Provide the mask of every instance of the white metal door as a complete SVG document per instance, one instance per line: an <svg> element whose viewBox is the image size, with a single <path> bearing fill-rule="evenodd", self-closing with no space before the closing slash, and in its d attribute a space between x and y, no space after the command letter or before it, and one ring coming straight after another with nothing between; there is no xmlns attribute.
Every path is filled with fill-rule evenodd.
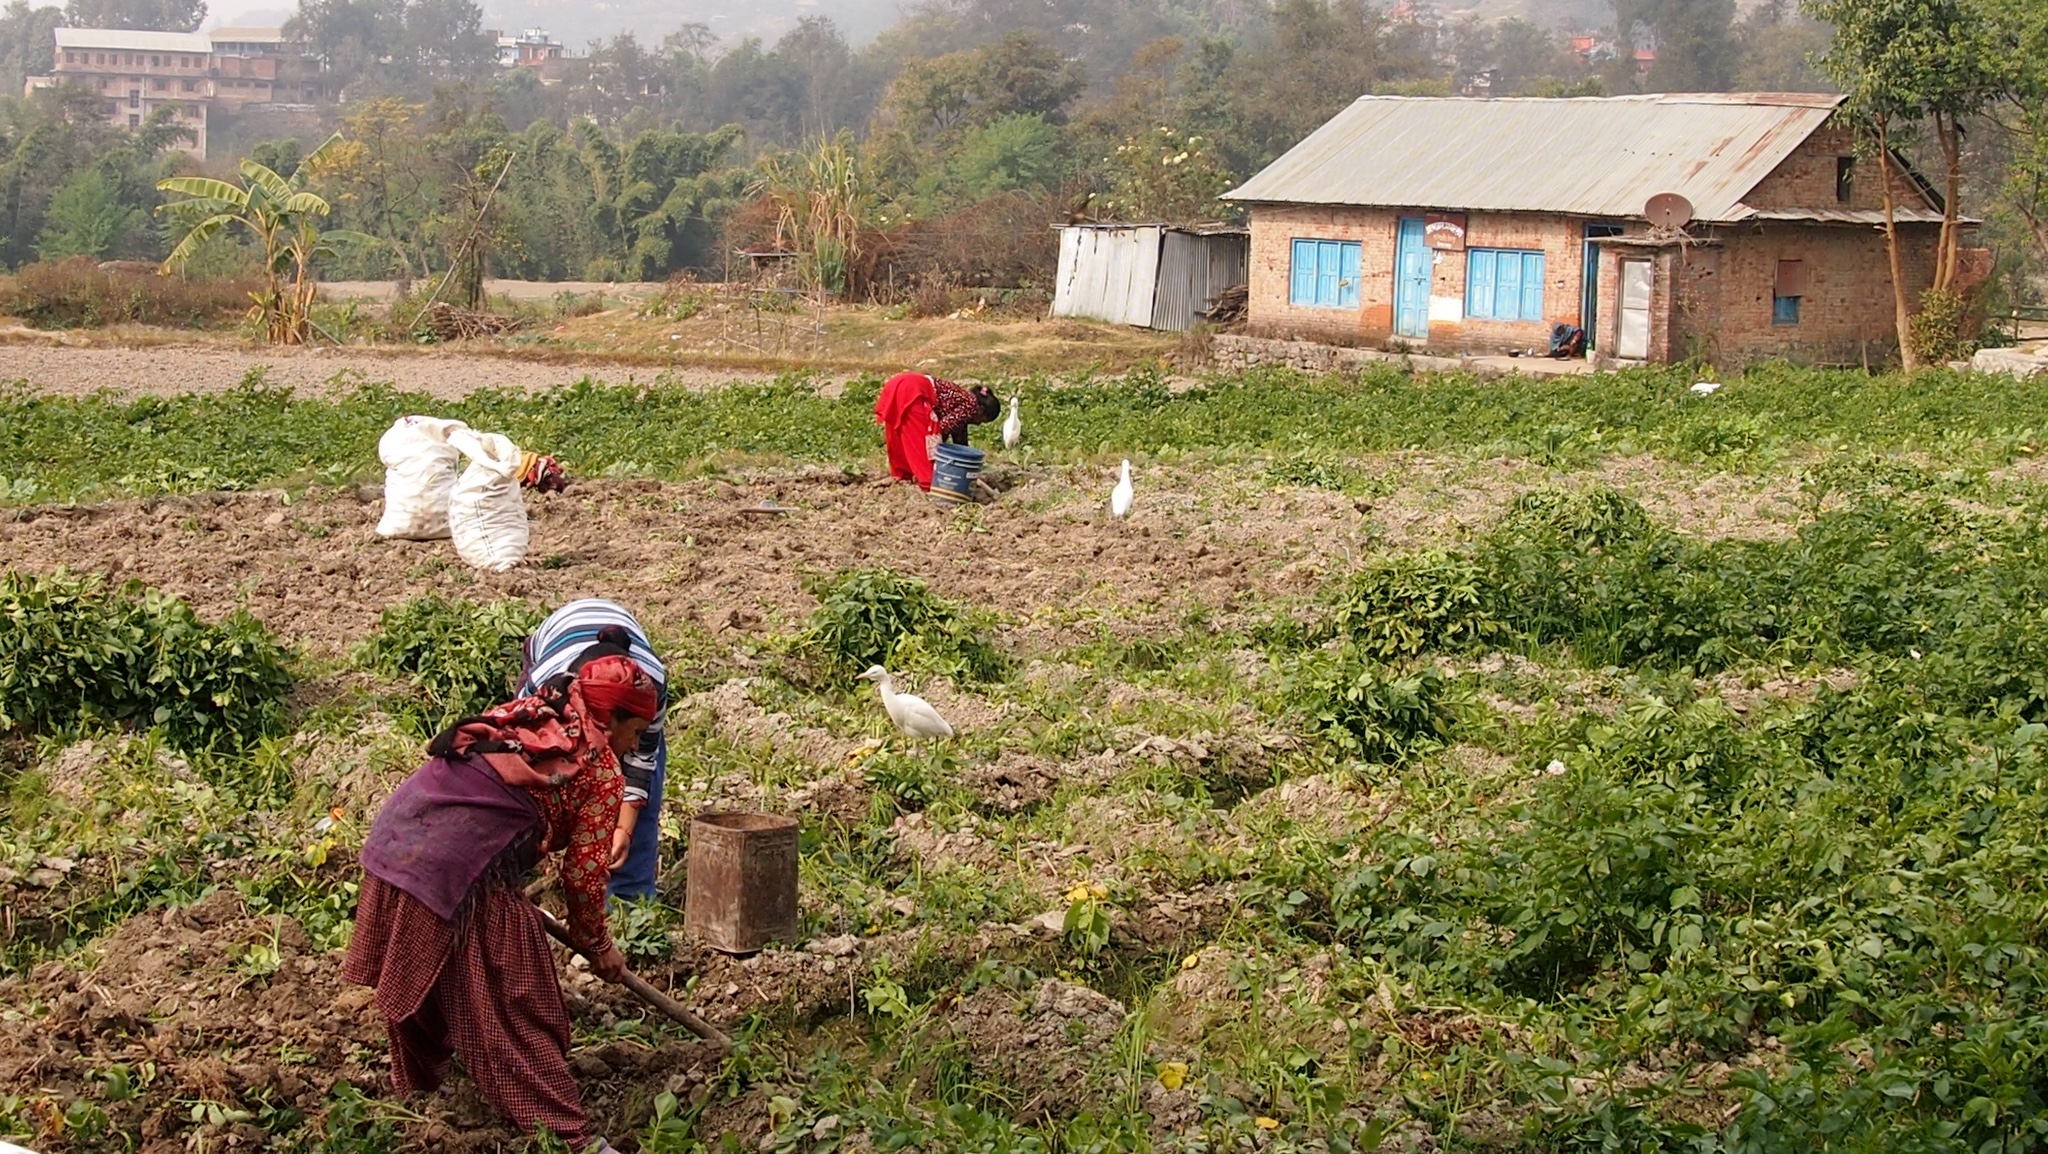
<svg viewBox="0 0 2048 1154"><path fill-rule="evenodd" d="M1625 260L1620 262L1619 309L1616 355L1626 359L1647 359L1649 354L1650 312L1653 279L1652 262L1645 260Z"/></svg>

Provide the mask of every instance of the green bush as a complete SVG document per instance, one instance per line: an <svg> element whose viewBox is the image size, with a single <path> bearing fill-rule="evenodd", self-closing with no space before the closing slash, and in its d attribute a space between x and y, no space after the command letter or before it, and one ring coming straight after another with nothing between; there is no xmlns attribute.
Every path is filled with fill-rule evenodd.
<svg viewBox="0 0 2048 1154"><path fill-rule="evenodd" d="M484 605L431 593L416 595L381 612L378 630L355 648L354 659L360 667L383 676L404 679L414 687L418 696L395 702L393 712L431 729L505 701L522 669L524 640L546 615L528 602L509 598Z"/></svg>
<svg viewBox="0 0 2048 1154"><path fill-rule="evenodd" d="M1477 565L1468 557L1441 550L1430 550L1374 561L1349 581L1329 619L1330 630L1380 661L1481 642L1499 631L1487 606Z"/></svg>
<svg viewBox="0 0 2048 1154"><path fill-rule="evenodd" d="M940 674L968 683L991 683L1007 675L1007 662L988 636L993 623L935 595L924 582L881 567L843 571L811 583L810 590L820 603L803 632L795 640L791 651L823 675L810 680L846 681L873 665Z"/></svg>
<svg viewBox="0 0 2048 1154"><path fill-rule="evenodd" d="M44 578L11 570L0 575L0 731L47 732L95 722L161 727L171 742L184 750L241 748L280 730L292 681L286 652L257 621L240 611L218 624L206 624L183 600L132 583L110 590L102 578L59 573Z"/></svg>
<svg viewBox="0 0 2048 1154"><path fill-rule="evenodd" d="M1347 756L1363 760L1401 762L1420 749L1449 740L1456 718L1456 685L1433 667L1403 674L1381 663L1371 652L1352 644L1308 654L1297 665L1290 678L1290 693L1307 717L1310 730Z"/></svg>
<svg viewBox="0 0 2048 1154"><path fill-rule="evenodd" d="M1554 489L1525 491L1512 502L1496 530L1496 535L1565 541L1589 548L1608 548L1656 536L1662 532L1638 501L1614 490L1598 489L1585 493Z"/></svg>

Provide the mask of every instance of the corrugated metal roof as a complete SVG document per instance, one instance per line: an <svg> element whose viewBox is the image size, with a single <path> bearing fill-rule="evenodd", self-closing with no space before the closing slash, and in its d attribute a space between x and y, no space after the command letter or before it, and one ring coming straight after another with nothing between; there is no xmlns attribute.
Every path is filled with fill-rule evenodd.
<svg viewBox="0 0 2048 1154"><path fill-rule="evenodd" d="M1792 209L1788 210L1752 210L1741 220L1855 224L1881 227L1884 223L1883 210L1821 209ZM1906 208L1902 206L1895 209L1894 220L1900 223L1940 223L1944 217L1941 212L1929 209ZM1973 218L1961 218L1964 223L1980 223Z"/></svg>
<svg viewBox="0 0 2048 1154"><path fill-rule="evenodd" d="M1674 191L1691 201L1698 221L1728 221L1748 215L1739 201L1830 116L1840 97L1814 94L1662 94L1599 98L1468 99L1364 96L1223 199L1239 201L1504 211L1560 212L1600 217L1640 217L1649 195Z"/></svg>
<svg viewBox="0 0 2048 1154"><path fill-rule="evenodd" d="M211 30L206 34L211 41L217 43L283 43L286 39L283 29L278 26L223 26Z"/></svg>
<svg viewBox="0 0 2048 1154"><path fill-rule="evenodd" d="M1249 236L1249 230L1247 226L1220 222L1189 224L1173 224L1157 221L1080 221L1071 223L1051 225L1056 230L1074 229L1123 230L1138 228L1158 228L1169 234L1181 234L1198 236L1235 235Z"/></svg>
<svg viewBox="0 0 2048 1154"><path fill-rule="evenodd" d="M60 27L55 30L55 49L86 49L207 54L212 51L211 42L205 34L125 30L110 30Z"/></svg>

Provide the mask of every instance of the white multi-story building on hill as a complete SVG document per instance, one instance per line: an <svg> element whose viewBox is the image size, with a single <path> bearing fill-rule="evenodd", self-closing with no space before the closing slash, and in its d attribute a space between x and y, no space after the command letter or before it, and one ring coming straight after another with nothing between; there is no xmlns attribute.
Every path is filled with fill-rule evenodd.
<svg viewBox="0 0 2048 1154"><path fill-rule="evenodd" d="M159 108L172 107L175 120L193 134L182 150L205 159L210 113L256 105L311 105L324 100L318 61L285 37L280 28L220 28L205 34L60 27L55 30L55 63L51 75L28 78L27 91L69 84L102 97L107 116L116 124L136 129Z"/></svg>

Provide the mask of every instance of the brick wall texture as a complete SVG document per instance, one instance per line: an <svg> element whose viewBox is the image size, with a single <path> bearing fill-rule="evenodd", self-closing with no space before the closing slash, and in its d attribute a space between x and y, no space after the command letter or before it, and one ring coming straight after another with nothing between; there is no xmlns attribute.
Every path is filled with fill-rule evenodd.
<svg viewBox="0 0 2048 1154"><path fill-rule="evenodd" d="M1878 362L1896 354L1896 338L1891 281L1882 230L1865 225L1774 222L1695 227L1685 244L1600 246L1596 251L1597 304L1592 325L1585 318L1585 218L1541 213L1467 213L1466 247L1542 251L1545 273L1541 321L1502 322L1465 317L1468 257L1464 251L1430 251L1430 319L1427 338L1397 337L1394 331L1395 257L1400 219L1457 210L1456 206L1351 207L1263 203L1252 207L1248 331L1257 336L1444 354L1494 353L1521 348L1546 349L1554 324L1587 326L1598 349L1615 351L1619 260L1650 259L1655 265L1649 360L1668 361L1697 357L1728 365L1769 357L1838 363ZM1873 161L1855 160L1846 203L1837 199L1838 157L1853 155L1846 137L1826 128L1815 134L1743 199L1755 208L1875 209L1881 206ZM1295 306L1288 297L1294 239L1356 241L1362 251L1357 308ZM1902 257L1910 301L1930 283L1937 226L1901 225ZM1796 325L1773 323L1780 260L1801 260L1807 278ZM1900 206L1927 207L1919 191L1901 175L1895 185ZM1616 220L1631 241L1647 240L1645 223Z"/></svg>

